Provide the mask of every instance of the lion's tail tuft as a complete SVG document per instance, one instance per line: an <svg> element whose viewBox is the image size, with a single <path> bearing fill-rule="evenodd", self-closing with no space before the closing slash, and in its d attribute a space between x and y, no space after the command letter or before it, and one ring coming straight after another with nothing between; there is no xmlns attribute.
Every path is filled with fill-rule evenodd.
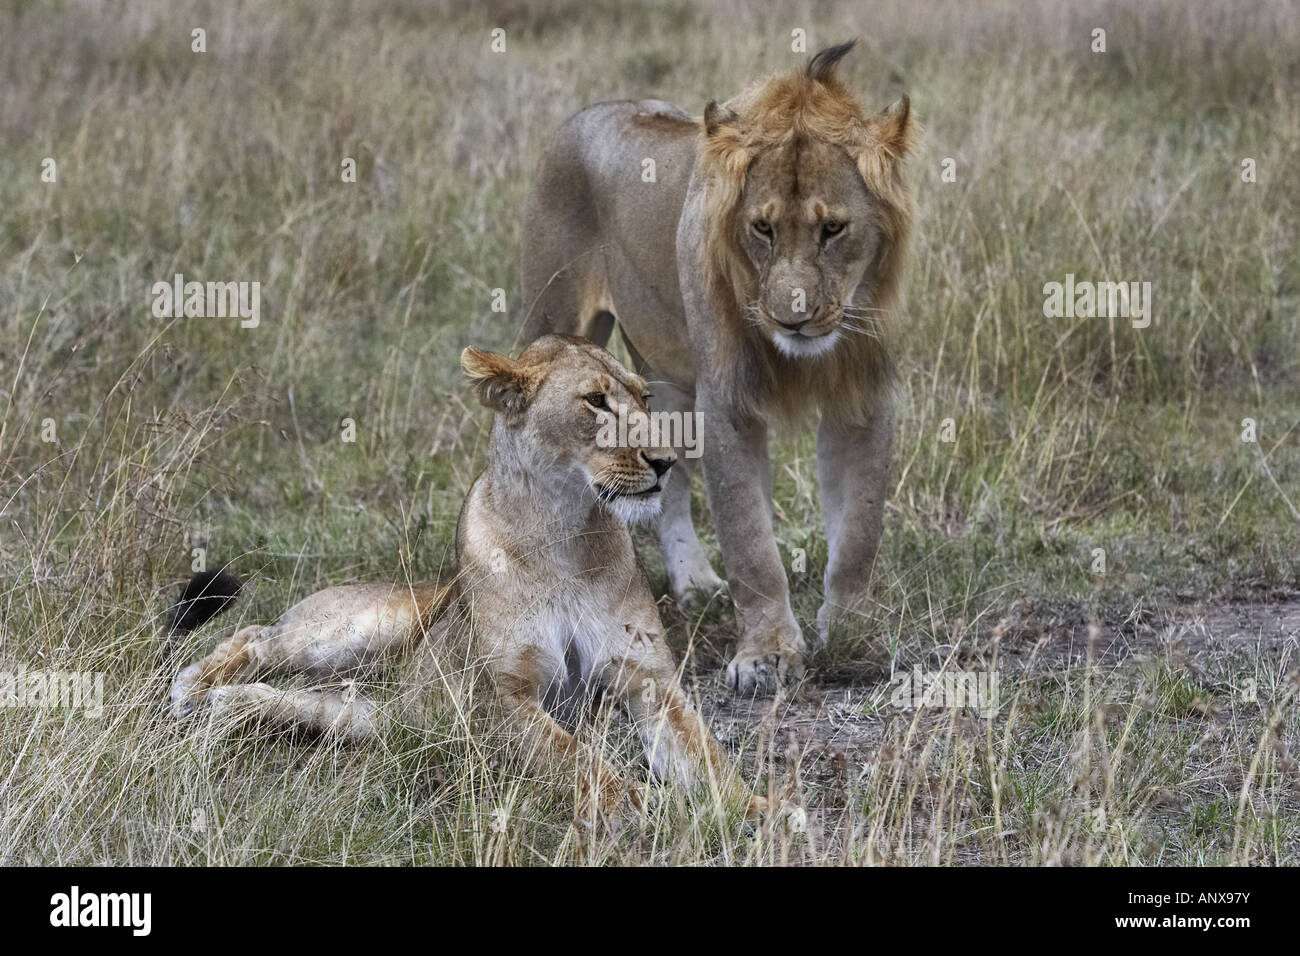
<svg viewBox="0 0 1300 956"><path fill-rule="evenodd" d="M177 602L168 610L168 632L174 634L191 632L227 609L239 593L242 583L238 577L225 569L214 571L197 572L185 586Z"/></svg>

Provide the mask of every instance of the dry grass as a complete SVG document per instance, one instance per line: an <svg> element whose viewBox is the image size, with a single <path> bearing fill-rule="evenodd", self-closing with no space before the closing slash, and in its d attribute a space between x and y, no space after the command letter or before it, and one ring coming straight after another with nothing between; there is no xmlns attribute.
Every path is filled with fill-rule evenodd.
<svg viewBox="0 0 1300 956"><path fill-rule="evenodd" d="M0 668L103 672L105 714L0 706L0 861L56 863L1225 863L1297 861L1296 618L1262 604L1300 588L1297 203L1292 175L1300 162L1300 25L1289 2L1018 3L614 4L143 3L0 3L0 642ZM216 638L216 625L173 648L158 636L162 611L197 547L253 576L248 595L220 626L263 620L324 583L433 573L443 565L461 498L481 463L484 416L464 402L455 357L463 345L513 346L520 210L542 140L569 112L596 100L655 93L697 111L758 70L793 65L789 35L806 28L811 48L861 36L848 75L879 108L906 89L928 133L912 165L921 213L900 313L903 419L874 608L833 642L800 695L770 711L727 702L713 679L734 635L728 610L665 614L720 732L765 788L808 811L748 835L734 819L691 807L669 788L646 817L589 829L571 827L571 791L523 776L498 737L447 705L373 749L348 750L169 721L161 705L174 668ZM777 522L782 549L806 549L808 572L791 574L797 614L812 621L824 556L811 437L789 435L776 453ZM995 720L890 705L889 675L915 667L999 670L1003 704ZM1153 282L1154 324L1043 318L1042 285L1066 276ZM190 278L262 282L262 323L152 317L150 286L179 272ZM647 535L640 549L660 593L664 574ZM1091 28L1106 28L1109 53L1089 52ZM491 28L507 29L507 54L488 51ZM1244 417L1258 421L1259 444L1238 441ZM358 183L339 182L343 157L357 159ZM190 52L190 30L202 26L209 52ZM1258 182L1240 181L1242 158L1256 159ZM942 419L955 419L956 443L937 440ZM510 312L490 311L495 288L507 290ZM1107 573L1091 573L1093 548L1106 549ZM956 159L957 183L940 181L943 158ZM356 420L357 443L339 440L342 419ZM43 158L57 161L57 183L40 181Z"/></svg>

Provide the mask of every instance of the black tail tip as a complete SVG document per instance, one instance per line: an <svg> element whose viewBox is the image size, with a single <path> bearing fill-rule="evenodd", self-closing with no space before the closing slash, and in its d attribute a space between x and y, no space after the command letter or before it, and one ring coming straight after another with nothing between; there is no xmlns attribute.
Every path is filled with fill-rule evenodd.
<svg viewBox="0 0 1300 956"><path fill-rule="evenodd" d="M168 628L170 633L187 633L196 629L222 612L232 603L242 587L242 583L236 575L224 570L197 572L185 586L176 604L171 607L168 613Z"/></svg>

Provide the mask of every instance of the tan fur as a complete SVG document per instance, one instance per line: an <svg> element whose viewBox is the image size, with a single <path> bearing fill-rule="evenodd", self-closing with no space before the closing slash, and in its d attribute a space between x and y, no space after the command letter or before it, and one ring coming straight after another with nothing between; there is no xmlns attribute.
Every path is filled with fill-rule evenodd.
<svg viewBox="0 0 1300 956"><path fill-rule="evenodd" d="M856 336L835 352L831 363L790 363L772 349L754 348L741 314L744 304L755 300L757 277L737 238L744 228L737 218L747 173L761 152L780 151L787 167L793 162L792 147L802 136L839 147L851 157L869 190L880 203L878 224L885 239L875 271L872 307L884 311L894 305L913 215L912 196L902 173L900 160L915 146L908 97L882 115L866 118L852 93L832 73L815 80L809 71L799 70L760 80L728 104L733 116L713 125L701 124L698 170L708 183L703 195L703 241L700 245L700 268L710 291L711 303L733 347L719 350L716 371L725 378L731 402L753 413L774 412L784 418L794 418L810 405L851 424L862 424L870 410L880 405L893 372L887 348L887 328L879 327L876 336Z"/></svg>
<svg viewBox="0 0 1300 956"><path fill-rule="evenodd" d="M652 594L637 564L624 518L652 515L674 459L671 448L603 447L596 441L600 408L646 411L646 383L603 350L579 339L548 335L515 359L466 348L461 366L483 403L496 412L488 466L471 487L457 526L455 579L447 584L365 584L330 588L311 595L268 627L245 627L178 675L172 687L173 710L183 716L199 704L355 741L370 739L381 731L381 715L373 701L331 689L285 691L253 679L296 672L327 685L383 667L426 638L436 616L443 635L421 651L420 675L456 669L464 655L446 644L462 618L469 638L459 646L486 669L523 752L540 771L564 774L580 783L586 805L611 811L625 799L638 804L640 791L566 725L599 697L619 703L633 718L653 771L714 794L740 798L751 814L762 808L763 800L744 793L722 750L682 690Z"/></svg>
<svg viewBox="0 0 1300 956"><path fill-rule="evenodd" d="M711 102L700 121L671 104L650 100L597 104L570 118L546 149L526 208L523 251L524 335L575 331L604 344L617 324L641 374L653 381L659 407L703 416L703 461L709 500L741 632L728 680L740 692L771 692L779 679L800 676L807 647L790 605L787 580L773 529L768 427L796 421L807 411L820 412L818 459L830 557L823 578L825 597L816 626L823 640L833 620L863 604L878 548L893 431L889 311L895 304L913 212L902 163L917 136L907 97L875 116L866 114L835 70L851 43L819 52L804 69L763 78L720 106ZM659 535L673 594L683 603L722 587L692 525L688 461L681 462L679 480L665 492ZM641 178L647 159L655 161L653 182Z"/></svg>

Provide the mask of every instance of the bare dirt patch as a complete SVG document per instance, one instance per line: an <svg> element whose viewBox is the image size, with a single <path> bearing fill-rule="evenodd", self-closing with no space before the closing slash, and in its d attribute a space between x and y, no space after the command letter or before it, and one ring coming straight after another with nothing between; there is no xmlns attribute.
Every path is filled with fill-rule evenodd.
<svg viewBox="0 0 1300 956"><path fill-rule="evenodd" d="M1089 665L1112 671L1169 658L1175 667L1201 679L1229 662L1246 671L1265 663L1275 672L1290 672L1300 659L1300 595L1288 594L1281 601L1266 603L1240 601L1213 605L1183 605L1143 612L1133 619L1098 628L1094 639L1083 622L1045 622L1026 606L1017 606L999 625L998 669L1003 672L1003 687L1021 677L1061 675ZM778 764L798 754L802 772L841 777L853 767L871 762L889 725L898 718L913 719L914 711L891 703L895 682L883 673L880 681L818 683L815 675L790 692L775 698L737 699L715 682L699 688L702 707L719 738L734 748L757 740ZM985 646L963 656L961 667L972 667ZM948 720L942 709L921 718L928 723ZM962 717L967 726L976 719L973 714ZM896 675L908 669L899 664Z"/></svg>

